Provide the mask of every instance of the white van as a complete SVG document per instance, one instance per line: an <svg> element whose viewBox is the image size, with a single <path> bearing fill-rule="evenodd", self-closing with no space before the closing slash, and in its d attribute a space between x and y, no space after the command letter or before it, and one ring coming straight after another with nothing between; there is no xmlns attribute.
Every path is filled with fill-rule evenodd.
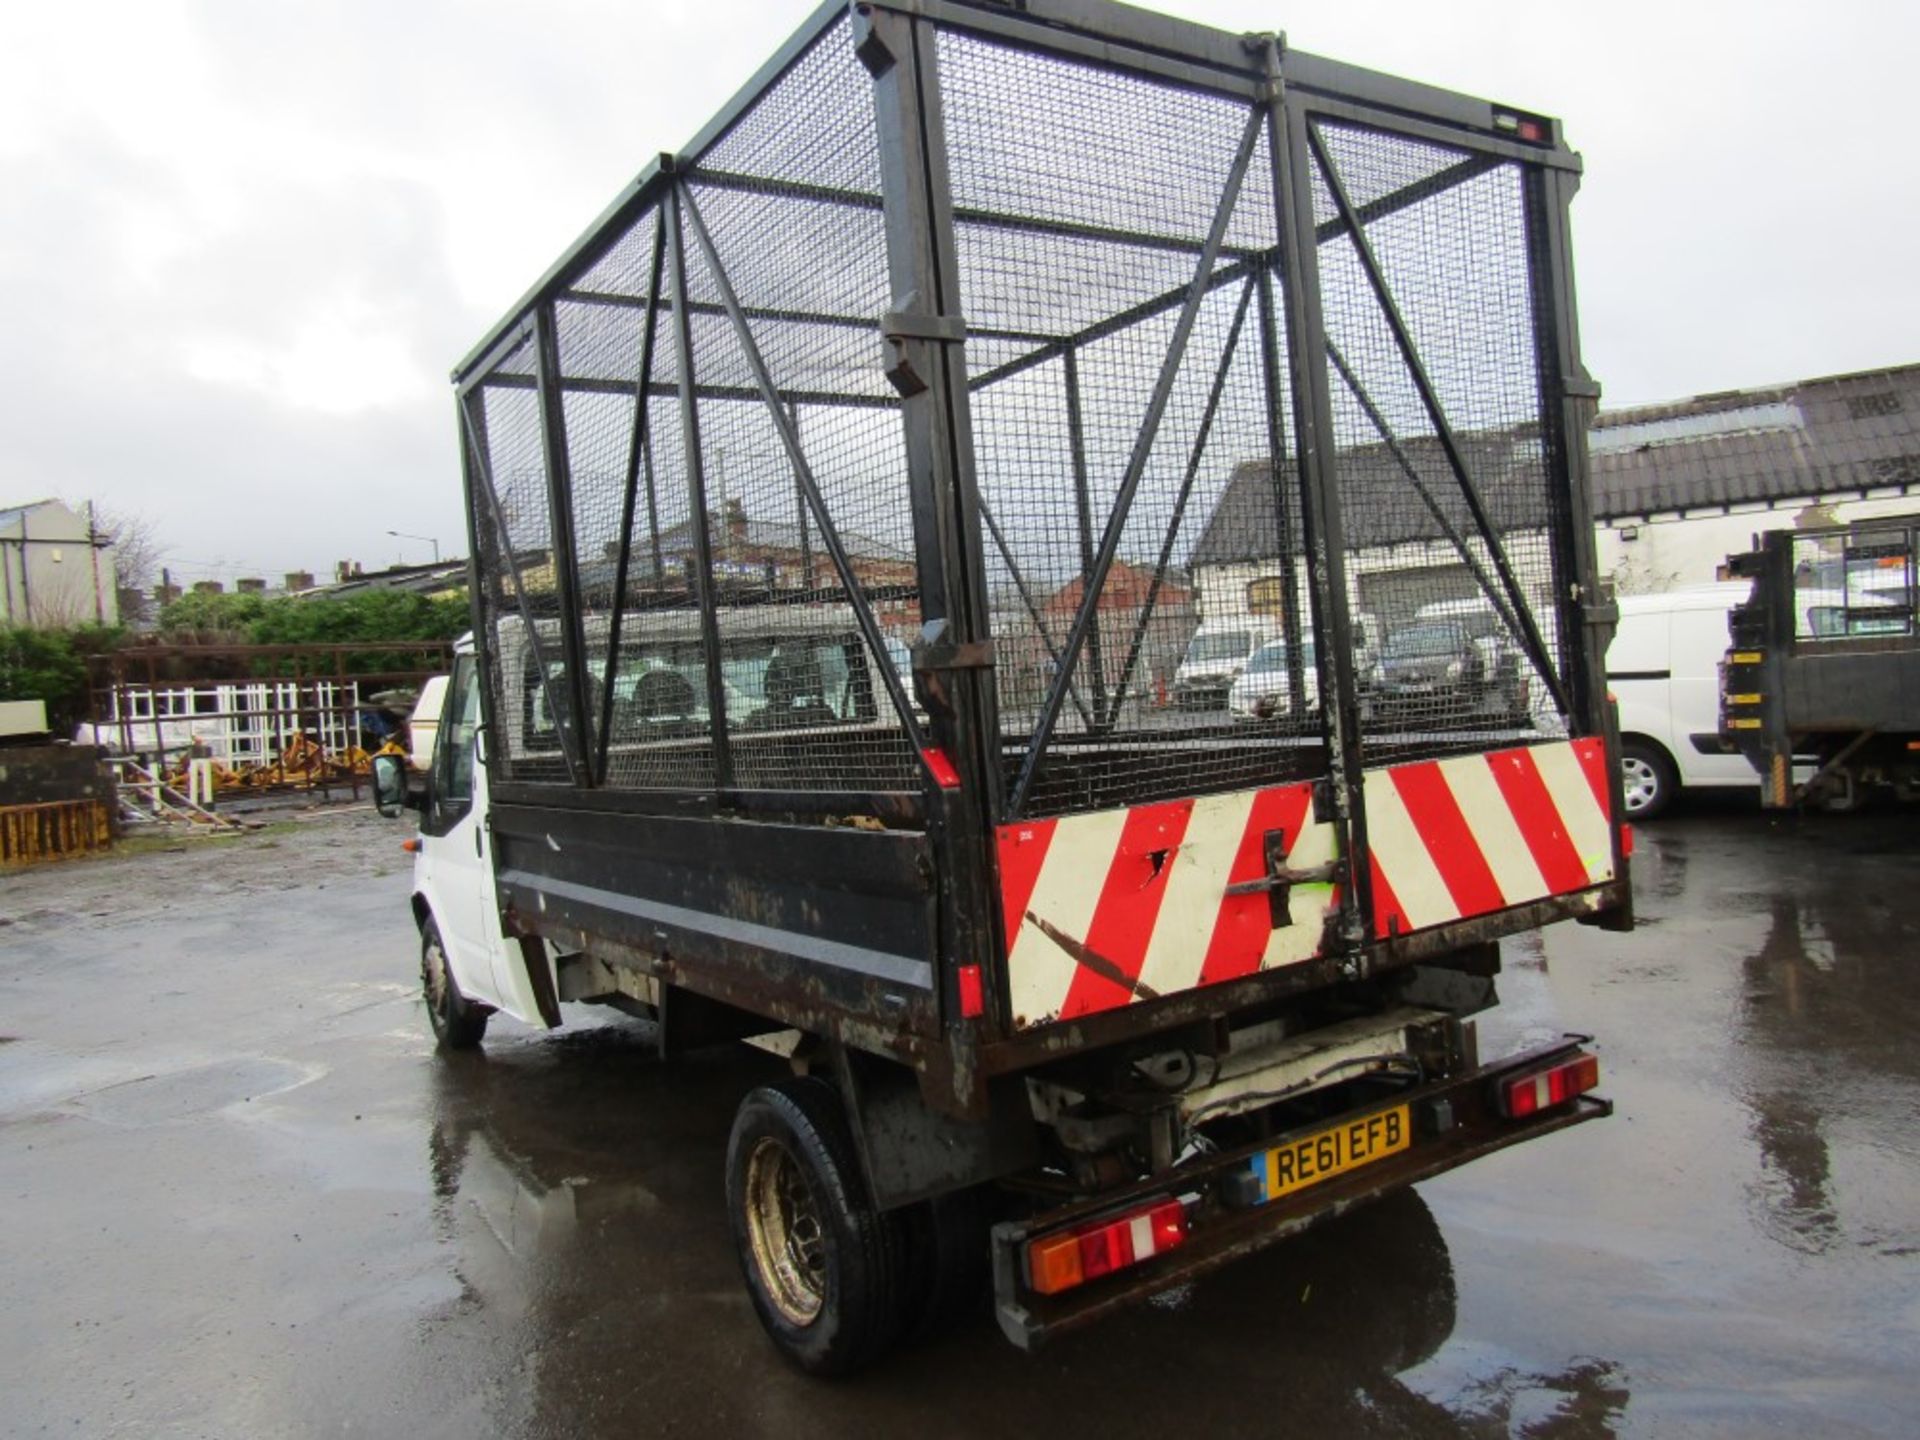
<svg viewBox="0 0 1920 1440"><path fill-rule="evenodd" d="M1618 704L1625 805L1629 819L1650 819L1665 810L1682 789L1758 786L1758 776L1746 759L1726 746L1720 736L1720 668L1730 643L1729 612L1748 598L1748 582L1711 583L1660 594L1630 595L1619 599L1620 622L1606 657L1607 684Z"/></svg>
<svg viewBox="0 0 1920 1440"><path fill-rule="evenodd" d="M1202 626L1193 636L1175 672L1172 696L1176 708L1183 710L1208 710L1226 707L1231 689L1256 651L1279 636L1264 621L1232 620Z"/></svg>

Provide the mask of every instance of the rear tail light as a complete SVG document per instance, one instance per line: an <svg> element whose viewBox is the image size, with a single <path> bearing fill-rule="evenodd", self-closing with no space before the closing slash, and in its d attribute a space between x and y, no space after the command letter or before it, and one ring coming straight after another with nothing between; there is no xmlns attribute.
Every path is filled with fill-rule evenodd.
<svg viewBox="0 0 1920 1440"><path fill-rule="evenodd" d="M1042 1295L1053 1295L1129 1267L1178 1247L1188 1236L1188 1217L1183 1203L1170 1199L1072 1229L1034 1239L1025 1246L1029 1288Z"/></svg>
<svg viewBox="0 0 1920 1440"><path fill-rule="evenodd" d="M1507 1118L1523 1118L1565 1103L1597 1087L1599 1080L1598 1062L1595 1056L1583 1053L1545 1069L1535 1071L1500 1082L1497 1091L1500 1113Z"/></svg>

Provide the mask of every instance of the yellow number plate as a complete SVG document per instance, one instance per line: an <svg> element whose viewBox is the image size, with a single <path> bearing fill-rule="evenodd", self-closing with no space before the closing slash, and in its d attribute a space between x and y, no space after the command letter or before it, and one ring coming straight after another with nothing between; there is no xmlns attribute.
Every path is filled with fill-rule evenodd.
<svg viewBox="0 0 1920 1440"><path fill-rule="evenodd" d="M1253 1157L1252 1167L1261 1184L1264 1204L1407 1149L1411 1143L1410 1108L1404 1105L1324 1129Z"/></svg>

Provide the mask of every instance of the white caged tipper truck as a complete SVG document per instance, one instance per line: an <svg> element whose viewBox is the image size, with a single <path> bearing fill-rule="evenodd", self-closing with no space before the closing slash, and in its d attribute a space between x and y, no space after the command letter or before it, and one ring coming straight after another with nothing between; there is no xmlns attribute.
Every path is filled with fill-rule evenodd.
<svg viewBox="0 0 1920 1440"><path fill-rule="evenodd" d="M1500 938L1566 919L1630 926L1627 860L1602 663L1613 613L1595 582L1584 439L1597 392L1579 362L1566 221L1580 168L1556 121L1101 0L875 0L823 6L683 152L653 162L456 370L475 630L452 670L421 813L416 897L427 1002L443 1045L478 1044L493 1012L555 1026L567 1001L610 1005L655 1021L664 1052L749 1037L791 1059L793 1077L742 1098L724 1186L746 1286L774 1344L807 1372L844 1373L990 1292L1001 1328L1025 1348L1397 1188L1605 1113L1594 1057L1574 1038L1488 1063L1470 1017L1494 1003ZM1532 698L1516 715L1450 706L1445 676L1401 675L1391 709L1368 704L1355 617L1391 636L1432 606L1466 604L1490 615ZM1165 693L1202 615L1284 639L1286 700L1251 722ZM383 805L403 802L402 762L380 760Z"/></svg>

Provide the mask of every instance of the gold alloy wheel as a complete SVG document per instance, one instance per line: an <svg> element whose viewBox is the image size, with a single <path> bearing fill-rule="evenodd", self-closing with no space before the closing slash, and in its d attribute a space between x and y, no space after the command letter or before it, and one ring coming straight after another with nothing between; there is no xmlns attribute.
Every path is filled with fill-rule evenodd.
<svg viewBox="0 0 1920 1440"><path fill-rule="evenodd" d="M800 1327L809 1324L820 1314L826 1291L826 1246L824 1229L804 1173L787 1146L770 1136L758 1139L748 1160L744 1188L747 1228L755 1264L770 1299L785 1321Z"/></svg>

